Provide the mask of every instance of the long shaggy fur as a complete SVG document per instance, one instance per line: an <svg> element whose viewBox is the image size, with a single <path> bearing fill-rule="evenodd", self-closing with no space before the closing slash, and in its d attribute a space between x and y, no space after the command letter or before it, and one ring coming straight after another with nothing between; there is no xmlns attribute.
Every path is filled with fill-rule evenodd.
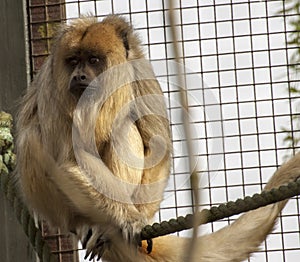
<svg viewBox="0 0 300 262"><path fill-rule="evenodd" d="M158 209L170 171L171 140L165 105L160 88L148 63L144 59L138 38L128 23L120 16L109 16L100 23L91 18L78 19L62 27L56 38L52 53L39 72L22 100L17 121L18 136L17 141L18 162L17 167L17 180L26 203L43 218L67 232L72 231L85 243L89 254L103 256L104 261L141 261L182 262L187 258L186 249L189 244L190 239L167 236L154 239L153 251L147 255L145 243L137 249L136 238L143 226L149 223ZM276 218L286 202L280 202L245 214L231 225L212 234L199 238L197 243L198 249L192 261L241 261L254 252L273 228ZM85 54L92 54L100 63L95 72L93 65L86 69L95 77L87 91L80 97L70 93L70 82L79 69L72 71L67 64L69 60L71 64L80 63ZM294 180L299 176L299 154L294 159L282 166L266 186L266 190ZM92 236L86 240L89 230L92 230ZM100 73L102 78L95 78Z"/></svg>

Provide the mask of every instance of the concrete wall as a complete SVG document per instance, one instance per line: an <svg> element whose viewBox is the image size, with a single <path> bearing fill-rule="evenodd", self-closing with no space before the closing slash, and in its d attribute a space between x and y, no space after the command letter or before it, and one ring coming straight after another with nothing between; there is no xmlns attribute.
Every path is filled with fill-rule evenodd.
<svg viewBox="0 0 300 262"><path fill-rule="evenodd" d="M14 114L16 109L16 101L24 91L27 86L28 77L26 64L26 57L24 25L24 6L22 1L18 0L0 0L0 15L1 19L0 28L1 35L0 46L0 109ZM13 209L5 198L3 192L0 191L0 262L31 261L35 261L35 255L29 244L21 226L16 219Z"/></svg>
<svg viewBox="0 0 300 262"><path fill-rule="evenodd" d="M24 232L21 226L17 220L13 210L10 205L10 204L6 199L2 191L0 191L0 243L0 262L13 262L20 261L29 262L36 261L36 255L34 251L28 241L27 237Z"/></svg>
<svg viewBox="0 0 300 262"><path fill-rule="evenodd" d="M16 100L27 86L28 81L28 77L26 63L25 39L24 8L23 0L0 0L0 15L1 19L0 28L1 35L0 48L0 110L4 110L13 113L15 112Z"/></svg>

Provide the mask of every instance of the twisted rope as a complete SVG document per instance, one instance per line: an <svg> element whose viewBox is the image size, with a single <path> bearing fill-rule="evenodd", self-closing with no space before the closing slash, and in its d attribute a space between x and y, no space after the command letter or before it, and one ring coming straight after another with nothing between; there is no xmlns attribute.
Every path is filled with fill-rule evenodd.
<svg viewBox="0 0 300 262"><path fill-rule="evenodd" d="M264 191L259 194L254 194L252 197L248 196L243 199L239 199L235 201L236 202L231 201L225 204L222 204L217 207L213 207L210 209L204 209L198 213L199 219L197 222L198 226L207 223L212 222L235 215L252 210L290 198L295 196L300 195L300 178L294 182L290 182L289 184L280 186L279 188L268 191ZM192 228L193 226L193 215L190 214L184 217L182 216L176 219L172 219L168 221L164 221L160 223L155 223L151 226L149 225L143 228L141 235L142 240L145 240L169 234Z"/></svg>
<svg viewBox="0 0 300 262"><path fill-rule="evenodd" d="M34 219L33 219L25 205L22 202L14 189L15 187L11 174L1 173L0 178L0 182L1 190L4 194L9 202L15 213L17 219L21 225L31 245L36 252L41 262L56 262L57 260L51 252L49 247L43 239L41 231L35 225Z"/></svg>

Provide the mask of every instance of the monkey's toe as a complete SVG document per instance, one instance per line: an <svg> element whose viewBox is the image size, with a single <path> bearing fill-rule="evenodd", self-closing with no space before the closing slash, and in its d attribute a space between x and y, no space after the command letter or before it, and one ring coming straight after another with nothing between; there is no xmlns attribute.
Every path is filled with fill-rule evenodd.
<svg viewBox="0 0 300 262"><path fill-rule="evenodd" d="M98 238L94 247L87 249L86 254L84 258L85 259L87 259L89 256L89 262L97 256L97 260L100 260L105 250L109 248L110 244L110 241L104 238L100 238L102 237Z"/></svg>
<svg viewBox="0 0 300 262"><path fill-rule="evenodd" d="M85 249L87 245L87 244L90 239L92 235L92 229L89 229L88 232L84 238L82 242L82 246L84 250Z"/></svg>
<svg viewBox="0 0 300 262"><path fill-rule="evenodd" d="M150 240L147 240L147 252L149 255L152 251L153 247L153 243L152 239L148 239Z"/></svg>

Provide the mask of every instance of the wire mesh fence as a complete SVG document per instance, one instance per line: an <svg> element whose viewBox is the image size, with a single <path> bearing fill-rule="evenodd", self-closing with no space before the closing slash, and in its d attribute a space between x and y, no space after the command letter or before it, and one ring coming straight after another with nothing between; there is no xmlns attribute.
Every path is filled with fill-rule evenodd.
<svg viewBox="0 0 300 262"><path fill-rule="evenodd" d="M271 0L267 1L249 0L211 0L203 1L197 0L181 1L174 1L176 23L175 28L181 53L180 57L183 67L188 95L194 152L200 166L199 175L200 179L201 207L208 207L259 192L280 164L298 148L297 140L298 128L297 122L299 93L297 89L299 78L295 69L300 62L294 58L300 47L290 37L298 33L294 23L299 19L299 11L288 8L298 5L296 1ZM181 117L182 112L174 67L174 48L171 36L171 28L168 16L168 1L150 0L101 1L81 0L27 0L31 66L33 74L38 70L50 51L51 41L56 26L62 21L68 21L85 14L96 16L100 19L111 13L124 15L131 22L141 38L146 56L150 59L167 101L174 148L172 172L160 210L156 217L157 222L193 212L193 202L188 165L188 156ZM249 261L296 261L300 255L299 226L299 200L295 198L290 200L283 212L277 227L262 246L262 251L256 253ZM236 217L212 223L201 227L201 233L210 233L232 222ZM179 233L184 236L191 235L190 231ZM61 246L56 252L65 252Z"/></svg>

